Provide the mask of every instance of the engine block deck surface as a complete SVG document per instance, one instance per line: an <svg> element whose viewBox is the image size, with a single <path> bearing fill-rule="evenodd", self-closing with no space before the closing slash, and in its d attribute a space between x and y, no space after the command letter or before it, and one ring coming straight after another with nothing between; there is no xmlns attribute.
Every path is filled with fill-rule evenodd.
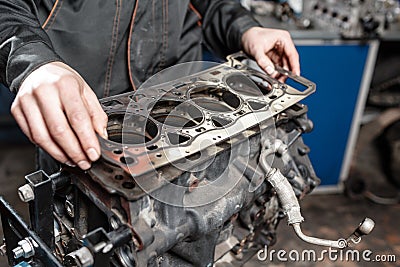
<svg viewBox="0 0 400 267"><path fill-rule="evenodd" d="M164 184L149 177L158 176L159 169L168 166L178 169L191 169L197 164L216 155L233 142L240 142L243 138L247 140L254 132L254 127L258 127L315 91L315 84L299 76L295 76L283 69L277 67L277 71L291 82L284 83L261 72L257 65L243 54L230 55L227 62L223 64L204 62L186 63L160 73L146 82L135 92L102 99L101 103L109 118L108 128L109 140L101 139L103 161L94 165L90 172L93 178L105 186L110 193L117 192L130 200L144 195L142 189L148 193ZM132 190L136 183L140 183L140 188ZM122 169L131 176L124 175ZM171 77L180 77L171 81ZM114 179L109 179L114 174Z"/></svg>

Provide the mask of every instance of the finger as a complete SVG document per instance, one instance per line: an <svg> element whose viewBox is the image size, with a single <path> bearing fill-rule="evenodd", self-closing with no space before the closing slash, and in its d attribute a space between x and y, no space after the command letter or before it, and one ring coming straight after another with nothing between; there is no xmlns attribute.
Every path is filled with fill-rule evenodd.
<svg viewBox="0 0 400 267"><path fill-rule="evenodd" d="M280 76L279 72L275 71L271 76L272 78L276 79Z"/></svg>
<svg viewBox="0 0 400 267"><path fill-rule="evenodd" d="M287 59L285 58L287 57L283 57L282 60L282 68L286 70L290 70L289 68L289 64ZM288 78L287 75L283 74L281 74L278 79L280 82L284 83L287 79Z"/></svg>
<svg viewBox="0 0 400 267"><path fill-rule="evenodd" d="M29 139L32 142L31 132L30 132L27 121L24 114L23 113L18 104L17 105L15 101L12 105L11 110L12 115L23 132Z"/></svg>
<svg viewBox="0 0 400 267"><path fill-rule="evenodd" d="M255 53L254 56L254 57L258 64L267 74L272 75L275 71L274 65L273 63L270 59L265 53L263 49L258 48Z"/></svg>
<svg viewBox="0 0 400 267"><path fill-rule="evenodd" d="M90 164L75 134L71 128L65 115L61 107L60 97L54 87L41 87L40 90L35 90L36 94L36 98L38 102L41 114L45 114L44 119L47 128L51 137L54 140L73 162L77 164L81 169L85 170L90 168ZM70 88L64 91L75 91ZM49 105L49 98L53 102Z"/></svg>
<svg viewBox="0 0 400 267"><path fill-rule="evenodd" d="M286 79L287 81L287 76L285 75L280 75L280 77L278 79L280 82L285 83Z"/></svg>
<svg viewBox="0 0 400 267"><path fill-rule="evenodd" d="M282 60L282 68L288 71L290 71L289 63L287 58L285 57L283 57Z"/></svg>
<svg viewBox="0 0 400 267"><path fill-rule="evenodd" d="M291 41L290 37L289 35L289 40L288 38L285 42L284 48L284 52L290 66L290 70L296 75L300 75L300 68L299 55L292 40Z"/></svg>
<svg viewBox="0 0 400 267"><path fill-rule="evenodd" d="M86 106L82 99L80 94L75 91L77 90L66 90L62 92L61 101L69 122L80 143L88 158L92 161L96 161L100 156L100 146L93 127L91 118L88 111Z"/></svg>
<svg viewBox="0 0 400 267"><path fill-rule="evenodd" d="M31 141L42 148L54 158L58 161L64 163L68 165L74 165L70 161L67 156L63 151L52 139L48 131L41 113L36 101L31 96L26 96L23 101L21 105L21 112L25 118L26 126L28 127Z"/></svg>
<svg viewBox="0 0 400 267"><path fill-rule="evenodd" d="M84 98L83 99L86 105L95 131L102 137L106 139L108 138L107 129L107 124L108 118L106 114L103 110L96 96L89 86L85 84L84 94Z"/></svg>

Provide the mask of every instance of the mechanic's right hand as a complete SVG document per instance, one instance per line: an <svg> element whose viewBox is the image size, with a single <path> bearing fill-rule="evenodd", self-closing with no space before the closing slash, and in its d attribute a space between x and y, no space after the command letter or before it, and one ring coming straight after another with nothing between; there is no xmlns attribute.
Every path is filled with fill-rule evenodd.
<svg viewBox="0 0 400 267"><path fill-rule="evenodd" d="M92 162L97 160L100 156L100 148L96 132L103 138L107 138L107 117L101 107L95 94L79 74L66 64L59 62L52 62L44 65L33 71L23 82L11 107L11 111L18 124L31 141L39 146L60 162L72 166L78 165L81 169L86 170L90 168Z"/></svg>

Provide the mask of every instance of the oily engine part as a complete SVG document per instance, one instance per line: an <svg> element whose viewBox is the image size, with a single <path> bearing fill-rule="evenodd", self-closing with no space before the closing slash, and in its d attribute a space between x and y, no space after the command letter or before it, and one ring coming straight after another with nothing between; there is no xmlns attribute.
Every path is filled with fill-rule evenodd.
<svg viewBox="0 0 400 267"><path fill-rule="evenodd" d="M26 184L18 189L20 198L30 205L30 222L28 226L4 200L0 198L0 208L5 238L4 250L10 265L31 266L194 266L238 266L250 259L261 248L274 244L278 222L286 216L300 238L313 244L341 247L360 242L360 237L373 229L373 221L367 220L347 240L331 241L305 236L301 231L302 218L298 201L315 188L319 183L308 157L309 148L304 144L301 135L312 130L313 124L307 117L307 107L299 102L315 91L315 84L278 67L279 76L288 78L286 84L261 72L257 65L240 52L231 56L222 64L187 63L168 71L166 76L159 74L143 84L138 91L102 99L101 104L108 116L108 140L100 139L102 156L87 172L64 166L60 172L49 175L41 171L26 176Z"/></svg>

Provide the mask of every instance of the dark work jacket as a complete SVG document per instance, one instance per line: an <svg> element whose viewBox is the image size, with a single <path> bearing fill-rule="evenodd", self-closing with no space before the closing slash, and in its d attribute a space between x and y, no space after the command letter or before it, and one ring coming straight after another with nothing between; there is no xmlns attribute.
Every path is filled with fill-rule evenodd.
<svg viewBox="0 0 400 267"><path fill-rule="evenodd" d="M122 93L136 88L144 81L159 70L178 63L196 60L201 60L201 43L203 42L221 57L240 49L240 40L243 33L251 27L260 25L234 0L58 0L0 0L0 82L5 84L16 93L25 77L41 65L54 61L62 61L77 70L96 93L100 97Z"/></svg>

